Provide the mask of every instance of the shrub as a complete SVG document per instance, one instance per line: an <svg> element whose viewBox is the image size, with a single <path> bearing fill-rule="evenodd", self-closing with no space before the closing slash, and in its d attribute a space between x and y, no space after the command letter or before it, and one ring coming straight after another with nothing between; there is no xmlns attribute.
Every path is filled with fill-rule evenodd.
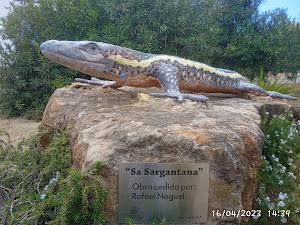
<svg viewBox="0 0 300 225"><path fill-rule="evenodd" d="M288 81L284 80L280 80L282 79L279 77L275 77L274 80L265 78L263 74L263 69L261 66L260 70L260 74L259 79L256 80L256 84L261 87L267 91L274 91L279 92L283 94L290 94L288 95L294 94L294 88L288 85Z"/></svg>
<svg viewBox="0 0 300 225"><path fill-rule="evenodd" d="M104 224L106 220L103 215L103 210L107 189L103 188L100 178L95 174L96 170L83 172L77 171L71 167L71 157L66 134L44 132L40 132L39 134L19 144L18 148L14 148L9 143L9 138L5 138L6 142L2 140L0 144L0 224L77 224ZM44 147L40 141L46 137L50 139L50 143L48 147ZM99 169L103 163L97 163L97 169Z"/></svg>
<svg viewBox="0 0 300 225"><path fill-rule="evenodd" d="M266 118L262 123L262 129L266 137L263 149L262 158L262 164L257 176L258 181L255 199L252 208L262 210L262 216L258 218L252 218L248 224L279 224L283 223L292 224L300 224L300 219L299 215L300 207L300 197L299 195L300 187L300 122L294 120L291 112L286 112L286 115L275 115L271 118L266 117Z"/></svg>
<svg viewBox="0 0 300 225"><path fill-rule="evenodd" d="M50 96L55 89L68 85L78 76L82 76L80 73L62 66L47 59L42 55L39 49L40 44L49 39L65 39L72 40L89 39L84 33L84 23L90 20L89 14L83 8L82 10L75 6L78 1L74 0L70 1L63 1L41 0L39 6L32 1L25 2L20 5L11 4L11 10L6 18L1 18L4 27L3 34L3 38L11 40L11 44L6 44L5 49L2 45L0 48L0 105L1 111L4 116L15 116L24 115L28 118L36 119L40 119ZM79 30L75 27L83 27Z"/></svg>
<svg viewBox="0 0 300 225"><path fill-rule="evenodd" d="M274 91L279 92L283 94L288 94L290 95L294 93L293 90L293 88L287 85L288 83L287 81L283 81L278 77L274 77L276 78L272 81L273 80L267 80L263 82L259 81L259 86L268 91Z"/></svg>

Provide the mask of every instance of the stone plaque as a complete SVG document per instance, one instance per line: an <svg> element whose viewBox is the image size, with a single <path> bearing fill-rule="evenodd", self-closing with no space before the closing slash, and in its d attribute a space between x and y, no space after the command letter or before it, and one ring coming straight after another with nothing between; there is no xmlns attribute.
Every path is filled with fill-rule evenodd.
<svg viewBox="0 0 300 225"><path fill-rule="evenodd" d="M124 223L124 219L128 217L132 218L135 223L147 223L152 222L154 218L159 219L165 218L168 223L202 223L207 221L208 207L209 179L209 163L187 163L183 164L163 163L121 163L119 166L119 223Z"/></svg>

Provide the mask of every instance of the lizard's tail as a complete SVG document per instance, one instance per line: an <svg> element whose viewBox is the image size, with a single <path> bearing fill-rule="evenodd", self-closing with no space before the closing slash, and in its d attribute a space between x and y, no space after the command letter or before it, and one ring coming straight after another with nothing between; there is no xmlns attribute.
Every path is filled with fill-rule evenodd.
<svg viewBox="0 0 300 225"><path fill-rule="evenodd" d="M268 96L275 98L279 98L293 100L298 100L298 98L289 95L278 93L280 92L271 91L267 91L264 89L256 85L251 83L241 82L240 82L236 88L238 90L244 92L257 92L265 95Z"/></svg>
<svg viewBox="0 0 300 225"><path fill-rule="evenodd" d="M285 94L282 94L278 92L272 91L267 91L269 95L270 96L274 98L280 98L292 100L298 100L298 98Z"/></svg>

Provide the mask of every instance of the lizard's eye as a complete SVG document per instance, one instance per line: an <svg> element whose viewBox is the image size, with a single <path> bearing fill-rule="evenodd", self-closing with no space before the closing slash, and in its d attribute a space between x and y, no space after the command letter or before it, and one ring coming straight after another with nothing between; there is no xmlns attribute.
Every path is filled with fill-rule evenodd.
<svg viewBox="0 0 300 225"><path fill-rule="evenodd" d="M92 51L95 51L97 48L98 47L94 44L90 44L89 47Z"/></svg>
<svg viewBox="0 0 300 225"><path fill-rule="evenodd" d="M80 46L80 50L92 55L99 55L97 54L101 53L101 49L100 46L97 45L97 43L91 42L87 43L86 43Z"/></svg>

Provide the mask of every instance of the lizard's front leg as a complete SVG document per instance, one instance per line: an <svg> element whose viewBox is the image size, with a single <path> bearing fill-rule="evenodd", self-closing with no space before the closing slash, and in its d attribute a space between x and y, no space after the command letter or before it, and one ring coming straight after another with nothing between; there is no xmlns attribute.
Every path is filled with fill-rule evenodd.
<svg viewBox="0 0 300 225"><path fill-rule="evenodd" d="M108 87L116 88L118 86L116 81L106 81L102 80L92 77L91 80L84 79L80 78L75 78L75 81L78 82L85 83L89 84L102 86L103 88Z"/></svg>
<svg viewBox="0 0 300 225"><path fill-rule="evenodd" d="M151 75L159 80L164 89L165 93L150 93L151 96L177 98L178 102L182 102L184 98L190 99L196 101L206 101L210 100L205 96L204 95L192 94L188 94L180 93L179 88L177 67L174 66L169 64L163 63L154 63L151 69L153 73L153 75Z"/></svg>

